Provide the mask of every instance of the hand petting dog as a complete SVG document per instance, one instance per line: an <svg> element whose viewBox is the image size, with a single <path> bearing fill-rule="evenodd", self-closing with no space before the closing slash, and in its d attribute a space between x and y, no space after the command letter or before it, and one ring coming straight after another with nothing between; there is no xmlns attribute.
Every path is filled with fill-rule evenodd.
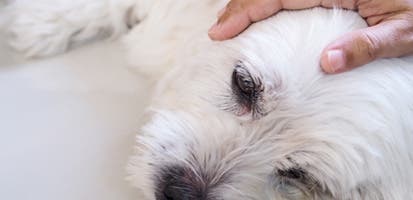
<svg viewBox="0 0 413 200"><path fill-rule="evenodd" d="M320 63L323 70L327 73L337 73L349 70L368 63L378 58L389 58L407 55L413 52L413 0L231 0L225 8L218 13L219 18L216 24L212 26L209 32L210 38L214 40L225 40L234 37L247 28L250 24L267 18L283 9L304 9L319 6L332 8L337 7L355 10L367 21L369 27L361 30L354 31L343 36L330 44L323 50Z"/></svg>

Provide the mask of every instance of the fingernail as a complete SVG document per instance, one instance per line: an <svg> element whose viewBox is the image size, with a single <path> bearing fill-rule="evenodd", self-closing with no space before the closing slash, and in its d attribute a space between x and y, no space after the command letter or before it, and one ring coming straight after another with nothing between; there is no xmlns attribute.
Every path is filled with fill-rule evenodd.
<svg viewBox="0 0 413 200"><path fill-rule="evenodd" d="M331 50L327 52L327 56L329 67L332 73L333 72L338 72L344 70L346 64L346 60L344 52L341 50Z"/></svg>
<svg viewBox="0 0 413 200"><path fill-rule="evenodd" d="M219 23L218 22L216 23L210 28L208 32L209 34L213 34L217 32L218 32L219 27Z"/></svg>
<svg viewBox="0 0 413 200"><path fill-rule="evenodd" d="M216 23L210 28L208 32L209 34L213 34L220 31L219 30L219 29L223 21L222 15L221 17L219 17Z"/></svg>

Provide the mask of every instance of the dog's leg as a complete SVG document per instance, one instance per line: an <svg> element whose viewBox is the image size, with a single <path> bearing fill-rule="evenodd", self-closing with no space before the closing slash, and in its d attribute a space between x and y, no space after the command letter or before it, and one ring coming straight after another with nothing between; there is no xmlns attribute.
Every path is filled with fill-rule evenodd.
<svg viewBox="0 0 413 200"><path fill-rule="evenodd" d="M11 37L9 41L12 47L24 53L28 57L37 57L48 56L64 52L67 49L74 44L79 44L86 41L101 37L116 37L126 32L130 26L136 23L148 13L143 12L149 1L124 0L37 0L15 0L10 3L7 9L10 17L7 30ZM139 10L135 9L139 7Z"/></svg>

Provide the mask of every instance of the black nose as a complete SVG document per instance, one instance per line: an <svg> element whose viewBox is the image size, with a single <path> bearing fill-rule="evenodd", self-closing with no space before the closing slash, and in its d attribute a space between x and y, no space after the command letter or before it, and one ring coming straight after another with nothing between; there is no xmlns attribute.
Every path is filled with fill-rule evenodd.
<svg viewBox="0 0 413 200"><path fill-rule="evenodd" d="M167 167L163 169L158 177L157 190L155 194L157 200L206 200L207 192L207 188L205 183L201 176L197 175L197 173L188 168L183 167L179 166L174 166L172 167Z"/></svg>

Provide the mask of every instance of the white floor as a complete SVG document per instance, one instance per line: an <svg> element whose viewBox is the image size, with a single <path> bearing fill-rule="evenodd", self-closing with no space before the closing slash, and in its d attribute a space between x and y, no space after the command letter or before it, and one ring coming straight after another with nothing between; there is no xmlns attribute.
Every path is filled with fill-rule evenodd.
<svg viewBox="0 0 413 200"><path fill-rule="evenodd" d="M129 71L124 62L120 45L115 42L99 42L54 58L33 61L23 61L4 45L4 37L0 37L0 199L5 200L120 200L139 199L136 190L130 187L124 179L127 160L133 151L134 139L139 127L139 118L144 106L147 87L143 79Z"/></svg>

